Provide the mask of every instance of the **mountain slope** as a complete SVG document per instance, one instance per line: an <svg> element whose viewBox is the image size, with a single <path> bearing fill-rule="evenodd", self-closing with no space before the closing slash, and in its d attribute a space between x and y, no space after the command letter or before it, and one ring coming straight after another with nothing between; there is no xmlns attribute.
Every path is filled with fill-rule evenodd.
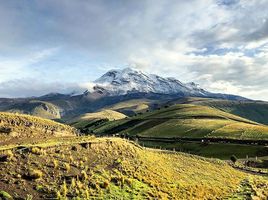
<svg viewBox="0 0 268 200"><path fill-rule="evenodd" d="M100 121L112 121L126 118L127 116L119 112L107 109L106 110L102 110L98 112L90 113L83 114L70 120L71 121L67 121L67 123L77 128L80 128L88 124L88 123L92 123Z"/></svg>
<svg viewBox="0 0 268 200"><path fill-rule="evenodd" d="M97 90L101 89L106 91L110 95L114 96L123 95L130 93L148 93L171 94L175 94L182 97L188 96L209 97L228 99L237 99L244 100L245 98L233 95L223 94L218 94L209 92L201 88L193 82L185 84L174 78L164 78L157 75L151 74L147 74L130 68L126 68L121 70L111 70L109 71L94 82L97 85L92 89Z"/></svg>
<svg viewBox="0 0 268 200"><path fill-rule="evenodd" d="M205 106L186 104L180 104L169 107L163 108L159 110L147 113L134 117L113 122L108 122L105 124L100 125L96 127L86 127L90 130L91 128L95 133L104 134L113 134L118 133L132 135L136 135L154 137L165 137L202 138L206 137L209 138L222 138L245 139L268 139L268 127L246 119L212 108Z"/></svg>
<svg viewBox="0 0 268 200"><path fill-rule="evenodd" d="M257 103L259 108L257 110L258 113L254 113L246 107L240 107L238 111L235 110L230 112L262 123L266 123L266 119L268 115L265 110L262 115L262 105L256 102L238 96L225 94L217 94L209 92L201 88L194 83L183 83L173 78L165 78L152 74L148 74L128 68L121 70L111 70L95 81L95 86L92 88L79 95L51 93L40 97L7 99L0 99L0 111L5 112L13 112L29 114L45 118L54 119L61 119L61 121L69 121L73 118L82 114L96 112L103 109L109 109L120 112L129 116L132 116L142 111L155 108L169 102L175 101L179 99L192 98L206 98L221 99L230 100L233 102L251 102L253 106L256 103ZM219 106L217 107L226 111L230 110L229 108L225 109ZM256 115L256 117L251 118L251 115Z"/></svg>
<svg viewBox="0 0 268 200"><path fill-rule="evenodd" d="M226 112L228 112L257 122L268 125L268 104L267 102L255 101L231 101L216 99L205 99L200 101L192 101L192 103L199 105L204 105L217 108Z"/></svg>
<svg viewBox="0 0 268 200"><path fill-rule="evenodd" d="M191 199L195 200L204 199L231 199L235 198L246 199L250 197L257 199L265 199L267 195L268 180L264 177L259 177L244 173L234 169L226 163L215 159L207 159L187 154L153 150L141 147L137 145L118 138L103 138L97 139L78 137L75 140L71 139L63 145L53 144L44 146L40 143L35 144L26 151L18 151L15 149L4 150L0 151L0 155L9 155L10 159L6 162L0 162L1 171L0 178L1 195L4 192L15 198L25 198L30 196L34 199L92 199Z"/></svg>
<svg viewBox="0 0 268 200"><path fill-rule="evenodd" d="M40 138L38 139L45 138L53 137L70 136L76 136L76 130L69 126L54 122L50 120L32 116L21 114L6 113L0 112L0 145L3 145L9 141L14 141L25 140L23 139L29 140L29 138Z"/></svg>

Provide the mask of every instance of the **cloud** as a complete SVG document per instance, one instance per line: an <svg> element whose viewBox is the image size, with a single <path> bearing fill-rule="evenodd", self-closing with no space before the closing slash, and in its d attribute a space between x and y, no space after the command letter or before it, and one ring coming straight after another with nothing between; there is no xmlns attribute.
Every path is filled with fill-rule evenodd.
<svg viewBox="0 0 268 200"><path fill-rule="evenodd" d="M268 84L266 80L268 73L267 69L268 19L268 0L212 0L202 1L198 0L180 1L148 0L140 1L132 0L124 1L93 0L85 1L45 0L41 1L33 0L29 2L11 0L2 2L0 8L0 56L0 80L5 82L28 77L45 83L57 81L63 85L73 83L92 81L107 69L128 64L134 65L140 69L166 76L174 76L186 82L195 81L207 89L218 92L224 91L244 95L251 98L259 98L268 100L267 92L263 92L263 96L255 90L262 91L266 90ZM50 54L49 49L59 48L58 49ZM44 52L48 49L48 55Z"/></svg>
<svg viewBox="0 0 268 200"><path fill-rule="evenodd" d="M37 79L30 79L26 78L28 79L17 79L10 81L2 82L0 85L0 93L2 97L22 97L41 96L50 93L74 94L79 94L83 93L86 89L91 89L93 85L94 84L90 82L77 84L78 83L64 83L57 81L51 82L47 82L41 81Z"/></svg>
<svg viewBox="0 0 268 200"><path fill-rule="evenodd" d="M1 70L0 77L0 83L3 81L16 78L22 77L28 75L29 71L26 69L30 67L30 66L40 62L55 54L58 50L60 48L51 48L47 49L43 49L36 52L32 52L26 55L24 55L20 57L0 57L0 72ZM34 69L31 69L31 73L33 73Z"/></svg>

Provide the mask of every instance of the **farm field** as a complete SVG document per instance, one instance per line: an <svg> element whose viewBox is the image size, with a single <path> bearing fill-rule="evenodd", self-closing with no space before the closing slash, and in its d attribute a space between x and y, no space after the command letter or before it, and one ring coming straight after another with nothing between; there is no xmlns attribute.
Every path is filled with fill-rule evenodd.
<svg viewBox="0 0 268 200"><path fill-rule="evenodd" d="M127 135L135 135L153 137L165 137L169 138L171 137L194 138L219 138L242 139L250 139L263 140L268 139L268 126L260 124L256 122L210 107L190 104L178 104L171 106L162 108L159 110L149 112L145 112L139 115L125 119L96 124L90 124L90 121L86 126L87 130L100 135L118 134Z"/></svg>

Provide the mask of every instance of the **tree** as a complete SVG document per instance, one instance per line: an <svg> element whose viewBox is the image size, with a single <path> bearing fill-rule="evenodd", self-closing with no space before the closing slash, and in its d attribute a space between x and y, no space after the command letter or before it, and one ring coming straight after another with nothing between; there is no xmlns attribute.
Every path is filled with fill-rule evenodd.
<svg viewBox="0 0 268 200"><path fill-rule="evenodd" d="M235 165L236 160L237 162L237 157L234 155L233 154L230 158L230 159Z"/></svg>

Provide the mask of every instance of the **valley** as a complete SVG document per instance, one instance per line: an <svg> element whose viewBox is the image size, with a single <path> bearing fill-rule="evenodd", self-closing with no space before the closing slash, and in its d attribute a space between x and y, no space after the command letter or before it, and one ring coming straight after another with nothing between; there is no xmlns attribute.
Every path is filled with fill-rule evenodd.
<svg viewBox="0 0 268 200"><path fill-rule="evenodd" d="M0 99L0 159L0 198L5 199L120 199L262 199L266 199L268 195L267 161L268 149L267 103L248 99L234 95L214 94L201 89L194 84L183 84L177 81L171 86L174 81L151 75L148 80L144 79L147 75L128 69L120 72L110 71L95 82L99 84L94 90L74 95L53 93L39 97L8 99ZM149 92L151 81L157 81L166 81L165 87L175 87L168 93L154 93L160 86ZM134 86L135 90L129 90L129 84L135 81ZM99 85L107 80L111 81L111 85L105 85ZM177 93L178 85L185 89ZM144 89L142 85L146 85L146 80L149 84ZM126 85L122 87L119 82Z"/></svg>
<svg viewBox="0 0 268 200"><path fill-rule="evenodd" d="M0 0L0 200L268 200L268 11L268 0L192 0L188 1L170 0Z"/></svg>

